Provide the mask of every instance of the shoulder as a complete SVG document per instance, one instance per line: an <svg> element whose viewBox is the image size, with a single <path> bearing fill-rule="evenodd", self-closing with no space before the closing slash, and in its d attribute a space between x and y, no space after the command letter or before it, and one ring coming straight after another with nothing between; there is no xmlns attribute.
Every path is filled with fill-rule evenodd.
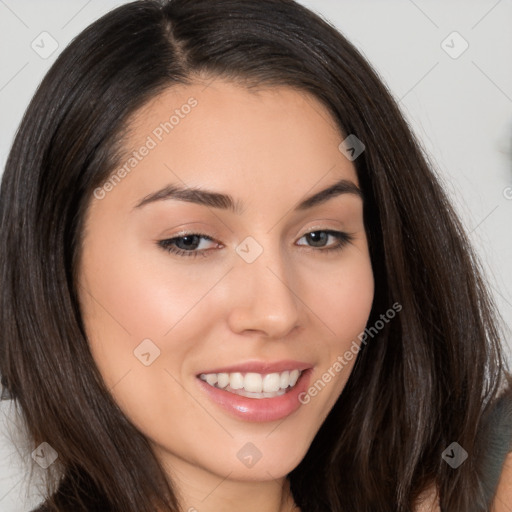
<svg viewBox="0 0 512 512"><path fill-rule="evenodd" d="M441 512L439 501L439 497L437 493L437 489L435 485L432 485L421 494L419 498L417 507L415 508L413 512Z"/></svg>
<svg viewBox="0 0 512 512"><path fill-rule="evenodd" d="M49 509L43 504L41 505L39 505L38 508L32 510L31 512L49 512Z"/></svg>
<svg viewBox="0 0 512 512"><path fill-rule="evenodd" d="M512 512L512 387L509 387L495 399L482 420L479 428L477 458L473 461L489 512ZM436 485L432 485L421 494L414 512L441 512Z"/></svg>
<svg viewBox="0 0 512 512"><path fill-rule="evenodd" d="M486 444L486 454L483 459L482 478L489 492L489 502L491 506L491 512L509 512L512 508L512 393L510 387L497 401L488 421L488 437Z"/></svg>
<svg viewBox="0 0 512 512"><path fill-rule="evenodd" d="M512 453L509 452L504 462L497 489L492 505L491 512L510 512L512 505Z"/></svg>

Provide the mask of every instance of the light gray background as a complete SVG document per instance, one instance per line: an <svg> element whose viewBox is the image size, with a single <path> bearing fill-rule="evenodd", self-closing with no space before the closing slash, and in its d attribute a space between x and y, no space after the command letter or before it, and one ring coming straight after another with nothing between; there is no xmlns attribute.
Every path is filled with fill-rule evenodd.
<svg viewBox="0 0 512 512"><path fill-rule="evenodd" d="M330 20L363 52L399 101L402 110L442 178L479 253L505 324L507 341L510 347L510 322L512 310L512 35L512 0L453 1L431 0L301 0L304 4ZM38 84L59 53L83 28L112 8L125 2L90 0L56 1L0 0L0 169L3 169L14 134L28 103ZM8 512L29 510L39 502L36 488L26 486L27 460L21 461L15 447L7 436L7 425L17 432L9 402L0 402L0 511ZM56 52L43 59L31 46L33 41L43 47L41 32L47 32L59 43ZM465 44L469 45L464 53L457 55ZM45 39L44 48L50 49L49 39ZM461 35L450 36L455 31Z"/></svg>

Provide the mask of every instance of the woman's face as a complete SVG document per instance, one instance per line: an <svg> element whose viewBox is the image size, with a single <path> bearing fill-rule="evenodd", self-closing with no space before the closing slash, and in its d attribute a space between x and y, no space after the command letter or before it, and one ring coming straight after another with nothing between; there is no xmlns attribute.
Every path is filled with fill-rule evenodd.
<svg viewBox="0 0 512 512"><path fill-rule="evenodd" d="M123 158L111 179L96 190L88 212L79 272L81 308L93 356L109 390L125 414L148 439L160 458L178 477L200 479L269 480L287 475L300 461L342 391L356 360L344 356L365 328L373 300L374 284L363 220L363 204L353 163L338 149L343 139L327 110L313 97L285 87L254 92L218 79L208 86L200 84L170 88L150 102L131 121Z"/></svg>

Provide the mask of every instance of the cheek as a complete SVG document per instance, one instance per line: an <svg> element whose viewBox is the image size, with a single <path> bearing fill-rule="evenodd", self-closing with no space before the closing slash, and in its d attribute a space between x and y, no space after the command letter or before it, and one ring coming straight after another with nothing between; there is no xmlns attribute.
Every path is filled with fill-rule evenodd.
<svg viewBox="0 0 512 512"><path fill-rule="evenodd" d="M85 250L83 261L85 272L84 287L89 293L85 294L86 302L90 303L94 318L93 325L100 325L111 333L115 331L134 340L148 338L160 339L178 324L201 300L221 274L221 270L208 273L194 271L194 265L177 265L163 250L148 244L142 248L134 241L130 243L120 240L97 240Z"/></svg>
<svg viewBox="0 0 512 512"><path fill-rule="evenodd" d="M322 275L323 285L319 286L320 276L316 275L316 281L308 283L308 287L312 290L311 303L315 305L315 310L320 318L330 330L331 336L327 338L334 348L341 350L364 330L371 310L374 294L374 280L369 254L359 252ZM312 281L314 277L310 276L308 280Z"/></svg>
<svg viewBox="0 0 512 512"><path fill-rule="evenodd" d="M181 389L173 377L182 382L187 370L187 362L195 351L200 350L214 315L207 293L225 272L223 268L212 269L208 272L198 272L195 265L176 264L163 250L150 246L139 247L136 242L110 232L107 236L97 236L84 246L82 261L81 309L92 354L105 383L130 418L142 426L146 420L147 410L157 411L157 417L167 417L172 412L184 413L193 409L194 403L186 398L185 402L179 400ZM137 356L152 362L146 367ZM140 403L147 406L140 409Z"/></svg>
<svg viewBox="0 0 512 512"><path fill-rule="evenodd" d="M92 355L107 386L120 396L130 387L130 393L145 394L145 387L157 373L163 371L161 363L164 354L162 341L164 336L179 320L189 303L194 300L193 294L183 287L178 294L176 281L169 276L145 263L136 247L127 243L127 237L116 237L112 231L85 241L81 264L81 310ZM147 367L135 356L148 352L150 360L156 361ZM137 351L140 346L150 348L143 352Z"/></svg>
<svg viewBox="0 0 512 512"><path fill-rule="evenodd" d="M315 409L319 419L323 421L339 397L343 390L355 364L359 350L361 333L365 330L371 310L374 296L374 281L370 258L367 251L355 250L326 273L316 273L316 286L313 286L313 275L308 275L308 283L303 285L310 290L308 302L314 305L318 320L318 333L321 327L327 335L313 339L316 353L321 355L321 362L316 368L306 395L303 399L308 406ZM319 287L319 278L323 279L324 285Z"/></svg>

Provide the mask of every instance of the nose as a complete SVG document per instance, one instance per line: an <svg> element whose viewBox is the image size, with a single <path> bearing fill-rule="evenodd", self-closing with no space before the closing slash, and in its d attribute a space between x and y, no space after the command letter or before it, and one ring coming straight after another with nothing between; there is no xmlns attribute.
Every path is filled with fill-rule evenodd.
<svg viewBox="0 0 512 512"><path fill-rule="evenodd" d="M232 280L230 298L230 306L228 318L228 323L232 331L240 334L251 330L269 338L279 339L284 337L299 325L301 305L300 297L296 290L297 284L293 282L293 273L291 267L286 265L279 256L271 256L267 250L255 261L250 264L240 259L231 273L230 279Z"/></svg>

